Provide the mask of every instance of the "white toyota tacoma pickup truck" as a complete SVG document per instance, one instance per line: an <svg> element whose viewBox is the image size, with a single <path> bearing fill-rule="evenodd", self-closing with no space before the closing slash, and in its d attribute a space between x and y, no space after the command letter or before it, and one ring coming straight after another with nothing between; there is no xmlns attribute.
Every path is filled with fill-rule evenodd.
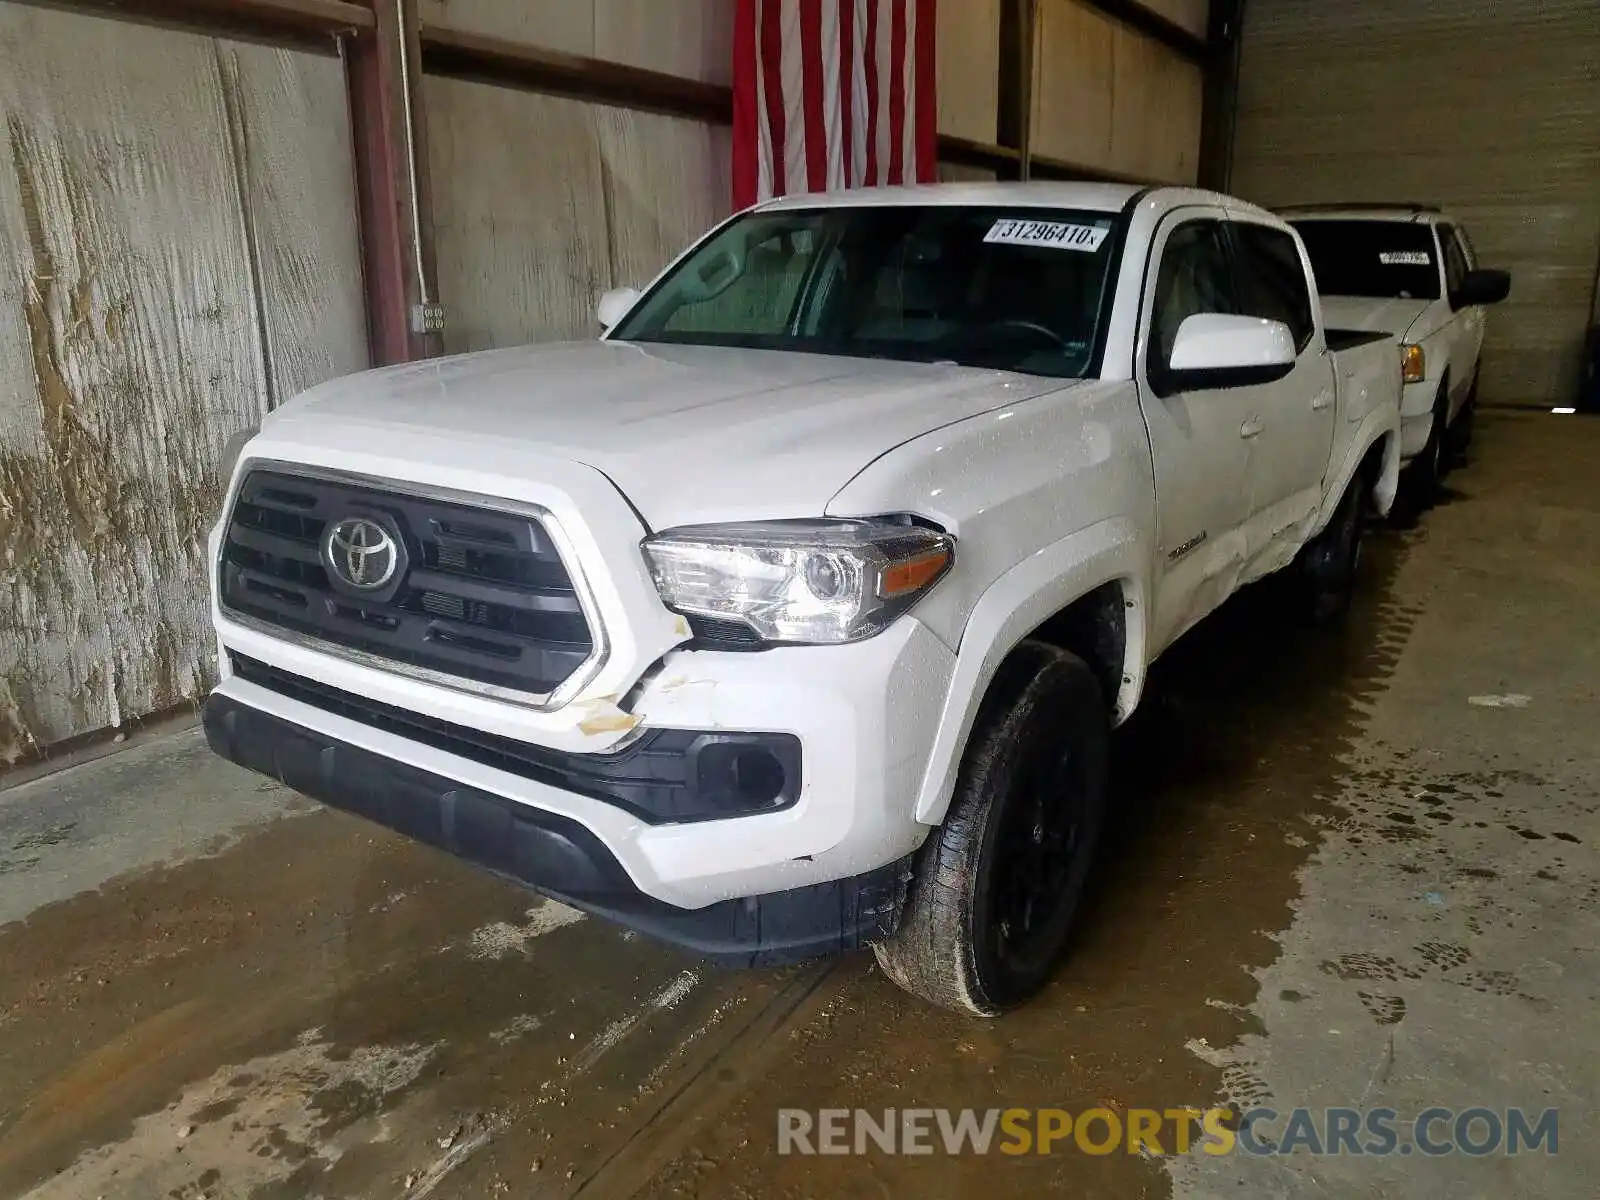
<svg viewBox="0 0 1600 1200"><path fill-rule="evenodd" d="M607 295L600 340L484 352L373 371L314 387L235 443L224 511L210 543L221 681L204 708L209 744L225 757L565 902L726 962L757 966L873 944L888 975L932 1002L994 1014L1040 989L1061 952L1103 821L1109 729L1133 712L1155 656L1246 583L1288 567L1310 612L1337 613L1352 585L1364 514L1392 503L1399 465L1399 350L1391 338L1327 333L1300 240L1268 212L1204 191L1075 184L1012 184L872 190L769 202L719 225L642 292Z"/></svg>
<svg viewBox="0 0 1600 1200"><path fill-rule="evenodd" d="M1278 211L1299 233L1307 249L1327 320L1347 329L1390 332L1400 340L1403 358L1402 445L1402 495L1413 510L1430 504L1449 465L1470 443L1487 307L1506 299L1512 282L1507 272L1482 268L1462 223L1438 208L1417 204L1331 204Z"/></svg>

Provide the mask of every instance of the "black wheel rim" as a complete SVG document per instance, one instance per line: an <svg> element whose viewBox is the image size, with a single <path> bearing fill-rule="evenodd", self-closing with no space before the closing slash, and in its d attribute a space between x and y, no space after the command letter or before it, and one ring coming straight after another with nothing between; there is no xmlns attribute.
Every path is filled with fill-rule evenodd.
<svg viewBox="0 0 1600 1200"><path fill-rule="evenodd" d="M1075 755L1065 748L1056 754L1038 753L1028 756L1032 765L1018 773L997 831L995 848L997 867L992 877L989 926L996 963L1023 971L1035 970L1043 958L1053 956L1060 938L1060 920L1064 909L1070 906L1082 878L1081 861L1085 832L1083 787Z"/></svg>

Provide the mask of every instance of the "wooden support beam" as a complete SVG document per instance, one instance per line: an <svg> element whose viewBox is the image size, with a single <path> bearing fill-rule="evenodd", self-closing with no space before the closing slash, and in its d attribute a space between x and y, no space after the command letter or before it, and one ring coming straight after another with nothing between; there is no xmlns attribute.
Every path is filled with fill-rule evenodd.
<svg viewBox="0 0 1600 1200"><path fill-rule="evenodd" d="M1138 32L1159 42L1189 61L1202 65L1209 59L1211 48L1207 39L1198 35L1145 5L1141 0L1080 0L1087 6L1132 28Z"/></svg>
<svg viewBox="0 0 1600 1200"><path fill-rule="evenodd" d="M1032 26L1033 0L1001 0L997 81L997 141L1000 146L1018 151L1015 160L997 169L998 177L1004 179L1026 178L1024 166L1029 145L1033 73Z"/></svg>
<svg viewBox="0 0 1600 1200"><path fill-rule="evenodd" d="M1159 185L1161 181L1052 157L1034 154L1030 158L1029 168L1031 179L1048 180L1120 183L1143 185Z"/></svg>
<svg viewBox="0 0 1600 1200"><path fill-rule="evenodd" d="M939 159L943 162L995 170L998 179L1015 179L1023 154L1016 148L982 143L949 135L939 135ZM1154 184L1158 181L1052 157L1034 154L1030 157L1032 178L1067 181L1110 182L1137 184Z"/></svg>
<svg viewBox="0 0 1600 1200"><path fill-rule="evenodd" d="M341 35L375 29L377 20L369 7L344 0L18 0L23 3L218 36L309 49L331 54L336 48L335 39Z"/></svg>
<svg viewBox="0 0 1600 1200"><path fill-rule="evenodd" d="M950 135L940 134L938 140L938 157L941 162L994 170L1000 178L1015 178L1021 161L1021 151L1014 147L989 144Z"/></svg>
<svg viewBox="0 0 1600 1200"><path fill-rule="evenodd" d="M436 299L431 220L422 107L418 99L422 77L415 0L374 0L375 30L348 38L345 44L370 359L375 366L429 357L440 352L440 334L419 332L414 316L419 306ZM408 98L405 85L407 73L413 90Z"/></svg>
<svg viewBox="0 0 1600 1200"><path fill-rule="evenodd" d="M636 110L650 111L723 125L732 124L732 92L730 88L627 65L565 53L433 25L423 25L420 36L422 63L429 73L523 89Z"/></svg>
<svg viewBox="0 0 1600 1200"><path fill-rule="evenodd" d="M1211 52L1204 68L1201 143L1199 153L1198 181L1201 186L1221 192L1230 190L1245 0L1210 0L1210 21L1208 35Z"/></svg>

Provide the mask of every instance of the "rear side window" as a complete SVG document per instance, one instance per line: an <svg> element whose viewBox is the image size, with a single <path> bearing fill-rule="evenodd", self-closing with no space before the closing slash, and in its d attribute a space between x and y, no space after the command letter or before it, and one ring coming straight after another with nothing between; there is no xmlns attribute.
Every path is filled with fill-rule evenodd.
<svg viewBox="0 0 1600 1200"><path fill-rule="evenodd" d="M1315 331L1312 302L1300 256L1293 236L1279 229L1248 223L1234 223L1233 230L1238 252L1238 286L1243 314L1279 321L1288 326L1294 338L1297 351L1304 351Z"/></svg>
<svg viewBox="0 0 1600 1200"><path fill-rule="evenodd" d="M1348 296L1434 300L1440 298L1440 274L1434 238L1429 225L1404 221L1327 219L1293 222L1306 247L1318 290L1324 296Z"/></svg>

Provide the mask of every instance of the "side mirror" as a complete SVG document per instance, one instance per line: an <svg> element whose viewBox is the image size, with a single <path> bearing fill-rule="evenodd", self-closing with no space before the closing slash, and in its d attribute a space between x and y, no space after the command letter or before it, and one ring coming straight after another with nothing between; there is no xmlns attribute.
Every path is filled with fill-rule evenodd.
<svg viewBox="0 0 1600 1200"><path fill-rule="evenodd" d="M608 290L602 296L599 302L597 313L599 322L603 330L608 331L624 318L641 296L640 290L630 287L622 287Z"/></svg>
<svg viewBox="0 0 1600 1200"><path fill-rule="evenodd" d="M1273 382L1290 374L1298 357L1293 336L1288 326L1275 320L1230 314L1204 313L1189 316L1180 325L1172 348L1170 364L1160 373L1163 395L1179 391L1225 388Z"/></svg>
<svg viewBox="0 0 1600 1200"><path fill-rule="evenodd" d="M1460 286L1451 298L1452 307L1457 308L1497 304L1508 297L1511 284L1511 276L1507 271L1490 269L1479 269L1468 272Z"/></svg>

